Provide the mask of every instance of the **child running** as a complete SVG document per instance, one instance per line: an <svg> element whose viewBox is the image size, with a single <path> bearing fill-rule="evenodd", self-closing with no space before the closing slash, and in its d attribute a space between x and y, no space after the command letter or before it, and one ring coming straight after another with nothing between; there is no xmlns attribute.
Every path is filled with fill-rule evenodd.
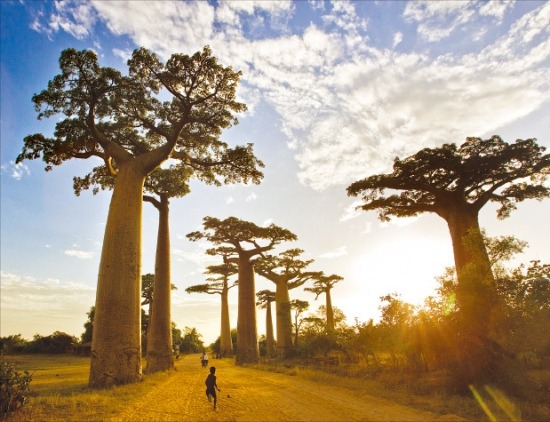
<svg viewBox="0 0 550 422"><path fill-rule="evenodd" d="M217 408L217 401L216 390L221 391L218 387L217 385L215 373L216 369L214 366L210 367L210 373L207 377L205 383L206 387L206 394L209 401L210 403L213 397L214 400L214 410L218 409Z"/></svg>

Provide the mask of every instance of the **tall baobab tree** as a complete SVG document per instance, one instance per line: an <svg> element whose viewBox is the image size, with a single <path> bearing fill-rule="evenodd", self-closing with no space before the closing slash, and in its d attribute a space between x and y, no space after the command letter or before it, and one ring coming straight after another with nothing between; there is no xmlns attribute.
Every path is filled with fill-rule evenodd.
<svg viewBox="0 0 550 422"><path fill-rule="evenodd" d="M332 305L331 291L335 284L343 280L343 277L336 275L325 276L323 273L319 273L315 278L313 287L303 289L316 294L315 300L322 294L325 294L326 302L326 333L333 333L335 328L334 315L334 309Z"/></svg>
<svg viewBox="0 0 550 422"><path fill-rule="evenodd" d="M275 293L269 290L262 290L256 293L258 298L257 305L258 306L263 309L266 309L266 352L268 357L273 357L275 350L275 342L273 326L273 321L271 309L271 304L275 299Z"/></svg>
<svg viewBox="0 0 550 422"><path fill-rule="evenodd" d="M53 137L49 138L40 133L25 137L23 150L16 161L41 158L45 162L47 171L69 159L98 157L116 178L108 214L98 275L89 383L89 387L103 387L140 381L142 377L140 320L142 197L145 177L169 158L198 167L208 167L218 161L230 181L254 181L262 175L255 167L263 165L253 155L251 146L231 148L219 139L222 129L238 123L235 114L246 110L246 105L235 100L240 73L218 64L209 47L192 55L174 54L163 64L155 54L144 48L136 49L128 63L129 70L127 77L116 69L100 66L95 51L68 49L61 52L60 63L61 72L50 81L47 88L33 97L39 120L61 114L65 117L57 122ZM232 175L234 168L249 170Z"/></svg>
<svg viewBox="0 0 550 422"><path fill-rule="evenodd" d="M273 224L266 227L261 227L251 222L241 220L231 216L223 220L212 217L205 217L203 221L204 232L194 232L187 235L190 240L194 241L205 239L219 247L206 251L212 255L225 255L225 262L232 262L237 264L239 269L238 284L238 292L237 351L236 364L257 363L259 359L255 302L255 289L254 266L253 258L272 249L281 242L296 240L296 235L289 231Z"/></svg>
<svg viewBox="0 0 550 422"><path fill-rule="evenodd" d="M479 211L490 201L501 205L496 214L499 219L507 218L518 202L528 199L541 200L549 196L550 190L545 184L550 165L550 154L544 154L545 148L538 145L535 139L518 140L514 143L506 143L498 135L485 140L469 137L463 145L445 144L437 148L426 148L407 158L394 160L393 173L374 175L352 183L347 189L348 195L360 195L364 203L359 207L366 211L379 209L379 218L386 222L391 216L402 217L414 216L426 212L436 213L447 222L452 242L457 278L456 298L460 319L460 352L461 372L465 385L481 378L489 379L494 374L495 364L504 358L490 339L493 323L500 311L500 307L494 278L478 219Z"/></svg>
<svg viewBox="0 0 550 422"><path fill-rule="evenodd" d="M237 285L237 280L230 285L230 277L238 273L238 269L235 263L226 263L218 265L212 265L207 267L206 273L212 276L206 279L209 283L190 286L186 290L187 293L196 293L219 294L221 298L221 315L220 354L222 357L233 356L233 344L231 334L229 308L228 296L229 290Z"/></svg>
<svg viewBox="0 0 550 422"><path fill-rule="evenodd" d="M143 300L140 305L144 306L147 305L149 310L148 314L147 333L147 345L146 352L149 359L149 348L153 342L152 348L155 349L154 340L155 342L155 337L151 338L151 331L153 323L153 310L155 309L154 305L154 292L156 284L155 279L155 274L150 273L142 275L142 292L141 296ZM170 342L170 362L172 362L171 369L173 366L172 353L171 353L174 343L172 334L174 330L174 323L170 322L170 333L166 333L165 336ZM177 290L177 288L174 284L170 284L170 290ZM147 370L153 372L150 368L149 361L147 364ZM156 309L158 309L162 312L163 310L157 306ZM170 316L169 310L166 315ZM156 338L159 338L158 334Z"/></svg>
<svg viewBox="0 0 550 422"><path fill-rule="evenodd" d="M299 259L300 255L304 252L300 249L291 249L281 253L277 256L267 254L258 259L255 264L255 269L258 274L271 281L276 284L276 307L277 347L278 355L282 357L287 357L291 355L292 351L292 325L289 290L302 286L306 281L320 274L312 272L304 272L304 269L311 264L314 260L303 260Z"/></svg>
<svg viewBox="0 0 550 422"><path fill-rule="evenodd" d="M159 211L159 221L155 262L155 273L153 289L153 300L150 309L147 345L147 372L152 373L172 369L174 364L171 313L171 271L170 248L169 213L170 198L185 196L189 191L188 179L193 173L191 167L181 166L172 166L168 169L158 168L149 175L145 182L145 191L153 194L143 194L143 200L152 204Z"/></svg>

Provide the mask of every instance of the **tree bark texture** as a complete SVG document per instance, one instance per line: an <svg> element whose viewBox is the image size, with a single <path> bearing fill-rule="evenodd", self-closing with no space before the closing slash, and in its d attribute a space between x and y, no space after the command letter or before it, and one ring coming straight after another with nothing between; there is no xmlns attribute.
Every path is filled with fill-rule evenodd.
<svg viewBox="0 0 550 422"><path fill-rule="evenodd" d="M171 270L170 247L169 218L169 202L167 198L162 198L160 203L159 212L159 222L156 253L154 286L153 289L153 300L149 317L149 323L147 347L147 364L146 369L148 373L153 373L172 369L174 365L171 318Z"/></svg>
<svg viewBox="0 0 550 422"><path fill-rule="evenodd" d="M487 336L498 305L496 286L484 241L479 226L477 212L465 210L461 212L449 213L447 221L452 241L457 279L456 299L466 328L474 335Z"/></svg>
<svg viewBox="0 0 550 422"><path fill-rule="evenodd" d="M222 357L233 357L233 344L231 335L230 322L229 310L228 297L228 293L229 289L225 281L224 286L221 295L221 323L220 346L220 353Z"/></svg>
<svg viewBox="0 0 550 422"><path fill-rule="evenodd" d="M277 341L277 354L281 357L288 357L292 351L292 322L288 284L287 280L281 279L276 282L276 319Z"/></svg>
<svg viewBox="0 0 550 422"><path fill-rule="evenodd" d="M141 344L141 241L142 196L145 173L131 163L126 163L119 170L115 183L107 220L98 275L90 368L89 386L93 388L107 387L112 385L139 382L142 377Z"/></svg>
<svg viewBox="0 0 550 422"><path fill-rule="evenodd" d="M482 234L479 227L477 211L450 212L446 218L451 235L457 276L456 301L458 308L458 331L456 340L455 353L456 364L453 376L457 382L465 387L476 382L495 382L495 377L503 375L501 367L504 357L502 351L490 337L493 325L499 315L500 307L494 278Z"/></svg>
<svg viewBox="0 0 550 422"><path fill-rule="evenodd" d="M266 352L268 357L272 357L274 355L275 347L275 343L273 326L273 322L271 308L271 301L266 304Z"/></svg>
<svg viewBox="0 0 550 422"><path fill-rule="evenodd" d="M334 320L334 314L332 305L331 294L331 289L327 288L325 292L326 296L326 318L327 316L326 329L327 333L331 333L334 332L335 325Z"/></svg>
<svg viewBox="0 0 550 422"><path fill-rule="evenodd" d="M238 310L237 333L237 346L236 363L240 365L248 363L257 363L259 360L259 353L257 331L257 326L255 300L255 289L254 268L248 256L240 256L239 261L238 290Z"/></svg>

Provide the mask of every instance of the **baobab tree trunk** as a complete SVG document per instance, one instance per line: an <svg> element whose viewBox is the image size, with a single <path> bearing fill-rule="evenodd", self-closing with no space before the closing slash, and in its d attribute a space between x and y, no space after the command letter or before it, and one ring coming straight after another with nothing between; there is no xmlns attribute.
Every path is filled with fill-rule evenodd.
<svg viewBox="0 0 550 422"><path fill-rule="evenodd" d="M452 240L453 250L458 283L456 291L457 301L462 317L467 324L468 330L482 336L486 336L489 332L498 303L496 286L486 248L479 226L477 212L471 211L464 211L449 216L447 220Z"/></svg>
<svg viewBox="0 0 550 422"><path fill-rule="evenodd" d="M112 385L138 382L142 377L141 347L141 244L142 194L145 174L130 162L120 167L115 183L106 225L98 276L92 344L89 386L93 388L107 387Z"/></svg>
<svg viewBox="0 0 550 422"><path fill-rule="evenodd" d="M334 315L331 298L330 288L327 288L325 292L326 296L326 318L327 316L326 329L327 333L333 333L334 331L335 326L334 321Z"/></svg>
<svg viewBox="0 0 550 422"><path fill-rule="evenodd" d="M248 363L258 363L259 359L259 353L257 333L256 311L255 302L255 288L254 271L253 266L248 257L239 257L238 295L237 345L236 363L240 365Z"/></svg>
<svg viewBox="0 0 550 422"><path fill-rule="evenodd" d="M225 284L223 290L221 294L221 324L220 347L220 353L222 357L233 356L233 346L231 334L230 323L229 311L228 298L228 288Z"/></svg>
<svg viewBox="0 0 550 422"><path fill-rule="evenodd" d="M272 357L274 355L275 343L273 326L273 322L271 308L271 302L267 301L266 305L266 352L268 357Z"/></svg>
<svg viewBox="0 0 550 422"><path fill-rule="evenodd" d="M146 369L148 373L170 370L174 366L171 319L171 273L169 219L169 202L167 198L161 197L159 212L159 223L157 241L154 284L153 289L153 297L149 319L149 323L147 347L147 364Z"/></svg>
<svg viewBox="0 0 550 422"><path fill-rule="evenodd" d="M277 332L277 354L281 357L290 357L292 350L292 324L288 284L285 279L276 283L276 320L277 324L276 328Z"/></svg>
<svg viewBox="0 0 550 422"><path fill-rule="evenodd" d="M503 357L498 345L490 339L490 333L500 308L496 287L485 245L479 226L477 211L468 210L451 214L446 218L451 235L457 276L456 300L458 307L459 326L458 326L456 354L458 361L455 378L466 387L472 383L490 380L501 371L497 369Z"/></svg>

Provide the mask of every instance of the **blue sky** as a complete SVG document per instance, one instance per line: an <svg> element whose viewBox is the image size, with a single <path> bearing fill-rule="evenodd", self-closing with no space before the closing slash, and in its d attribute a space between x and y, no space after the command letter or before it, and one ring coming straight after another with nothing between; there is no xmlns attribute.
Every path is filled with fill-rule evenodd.
<svg viewBox="0 0 550 422"><path fill-rule="evenodd" d="M185 293L185 287L204 282L204 267L218 262L204 254L209 244L189 242L184 235L200 228L203 216L234 216L260 224L274 223L297 233L299 240L280 247L305 249L304 258L316 260L309 268L345 277L333 290L333 304L344 311L350 323L378 317L379 296L398 291L406 301L417 304L434 291L435 277L454 261L446 222L431 214L382 224L375 213L355 212L356 198L347 198L345 188L352 182L373 174L390 171L393 158L450 142L462 143L467 136L501 135L506 141L536 137L541 145L550 147L550 3L538 1L453 2L317 1L261 1L172 2L114 1L63 2L1 1L1 336L20 333L29 340L35 334L48 335L57 329L80 337L88 309L94 304L98 265L110 193L73 195L72 177L85 175L95 164L91 161L72 161L46 173L40 160L14 165L25 135L40 132L51 135L56 118L38 122L31 100L58 71L58 59L63 48L94 49L103 65L123 69L133 49L143 45L165 59L172 53L192 54L209 44L220 62L243 72L238 96L250 109L239 117L240 124L224 132L222 138L233 145L254 142L256 155L266 164L264 181L258 186L234 185L216 189L193 182L189 196L171 201L172 278L178 289L173 295L172 318L179 328L196 327L208 343L214 341L219 331L219 297ZM531 245L517 262L535 259L550 262L549 201L522 203L508 220L498 221L492 205L481 211L480 222L490 236L514 235ZM150 204L144 204L143 273L153 272L158 215ZM291 292L292 297L310 301L312 311L324 302L299 289ZM236 292L231 292L232 325L236 325ZM257 289L274 288L274 284L257 277ZM263 312L259 310L259 333L264 333Z"/></svg>

